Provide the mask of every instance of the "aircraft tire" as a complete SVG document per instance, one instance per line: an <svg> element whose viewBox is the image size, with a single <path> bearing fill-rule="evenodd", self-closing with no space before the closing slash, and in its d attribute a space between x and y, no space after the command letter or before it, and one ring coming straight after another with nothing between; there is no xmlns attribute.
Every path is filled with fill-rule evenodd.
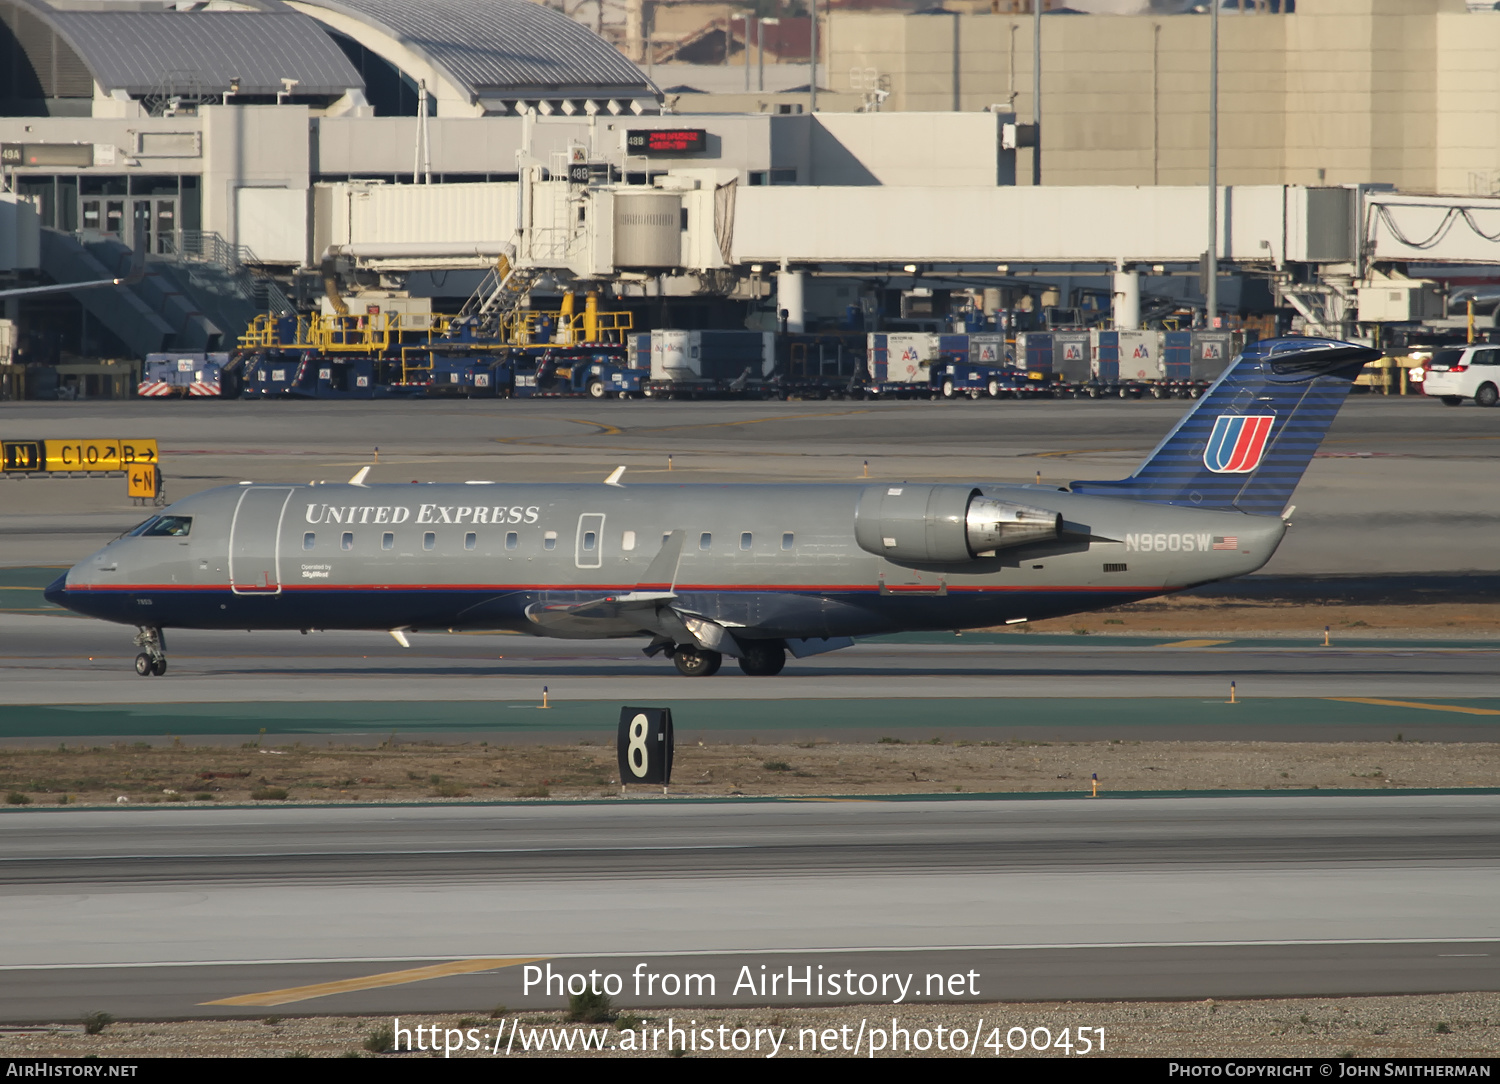
<svg viewBox="0 0 1500 1084"><path fill-rule="evenodd" d="M155 676L163 676L167 670L167 661L165 657L160 657L152 661L152 674Z"/></svg>
<svg viewBox="0 0 1500 1084"><path fill-rule="evenodd" d="M700 649L694 646L679 645L673 655L673 662L680 674L686 677L707 677L717 673L722 664L722 655L717 652Z"/></svg>
<svg viewBox="0 0 1500 1084"><path fill-rule="evenodd" d="M154 673L154 666L152 660L149 655L142 653L136 657L135 664L136 673L140 676L152 676Z"/></svg>
<svg viewBox="0 0 1500 1084"><path fill-rule="evenodd" d="M1476 391L1475 398L1476 404L1483 407L1493 407L1500 403L1500 394L1495 385L1486 382Z"/></svg>
<svg viewBox="0 0 1500 1084"><path fill-rule="evenodd" d="M738 661L739 669L748 676L775 676L783 670L786 659L786 649L776 642L768 642L752 641Z"/></svg>

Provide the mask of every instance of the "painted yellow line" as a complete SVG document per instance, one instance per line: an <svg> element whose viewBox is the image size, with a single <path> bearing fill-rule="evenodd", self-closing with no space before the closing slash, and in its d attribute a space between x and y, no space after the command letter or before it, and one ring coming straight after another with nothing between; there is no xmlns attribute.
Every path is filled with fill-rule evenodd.
<svg viewBox="0 0 1500 1084"><path fill-rule="evenodd" d="M1204 639L1191 639L1182 641L1159 644L1158 647L1175 647L1194 648L1220 645L1234 642L1230 640Z"/></svg>
<svg viewBox="0 0 1500 1084"><path fill-rule="evenodd" d="M448 976L485 971L535 962L546 958L498 958L457 961L401 971L383 973L364 977L245 995L201 1003L205 1005L249 1006L275 1006L320 997L429 980Z"/></svg>
<svg viewBox="0 0 1500 1084"><path fill-rule="evenodd" d="M602 435L620 435L623 431L615 426L608 424L585 419L568 418L564 420L577 424L591 426L599 429Z"/></svg>
<svg viewBox="0 0 1500 1084"><path fill-rule="evenodd" d="M1500 715L1500 710L1468 707L1371 698L1342 697L1325 699L1342 702L1360 703L1381 706L1393 706L1479 715Z"/></svg>

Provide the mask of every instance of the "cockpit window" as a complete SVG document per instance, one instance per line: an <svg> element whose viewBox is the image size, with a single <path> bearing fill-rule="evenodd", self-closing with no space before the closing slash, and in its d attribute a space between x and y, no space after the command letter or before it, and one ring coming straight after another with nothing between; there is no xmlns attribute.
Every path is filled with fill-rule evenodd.
<svg viewBox="0 0 1500 1084"><path fill-rule="evenodd" d="M149 524L140 532L142 536L153 537L169 536L174 537L185 537L189 535L193 517L177 516L161 516Z"/></svg>
<svg viewBox="0 0 1500 1084"><path fill-rule="evenodd" d="M125 534L132 537L142 535L162 517L154 516L128 530Z"/></svg>

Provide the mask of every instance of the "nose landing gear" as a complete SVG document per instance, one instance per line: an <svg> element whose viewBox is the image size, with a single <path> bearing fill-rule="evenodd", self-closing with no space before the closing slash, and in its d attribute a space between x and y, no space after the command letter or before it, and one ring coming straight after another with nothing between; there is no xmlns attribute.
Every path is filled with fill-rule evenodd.
<svg viewBox="0 0 1500 1084"><path fill-rule="evenodd" d="M164 636L161 628L141 626L133 642L144 649L135 659L135 669L139 676L161 676L166 673L167 667Z"/></svg>

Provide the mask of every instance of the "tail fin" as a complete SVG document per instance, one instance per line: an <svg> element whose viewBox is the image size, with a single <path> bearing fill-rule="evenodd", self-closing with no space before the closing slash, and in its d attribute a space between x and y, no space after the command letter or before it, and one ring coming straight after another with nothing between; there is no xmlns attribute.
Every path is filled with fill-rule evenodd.
<svg viewBox="0 0 1500 1084"><path fill-rule="evenodd" d="M1351 343L1322 339L1291 338L1260 341L1245 350L1128 479L1072 482L1074 493L1125 498L1149 502L1266 515L1281 514L1364 363L1382 356L1380 352Z"/></svg>

